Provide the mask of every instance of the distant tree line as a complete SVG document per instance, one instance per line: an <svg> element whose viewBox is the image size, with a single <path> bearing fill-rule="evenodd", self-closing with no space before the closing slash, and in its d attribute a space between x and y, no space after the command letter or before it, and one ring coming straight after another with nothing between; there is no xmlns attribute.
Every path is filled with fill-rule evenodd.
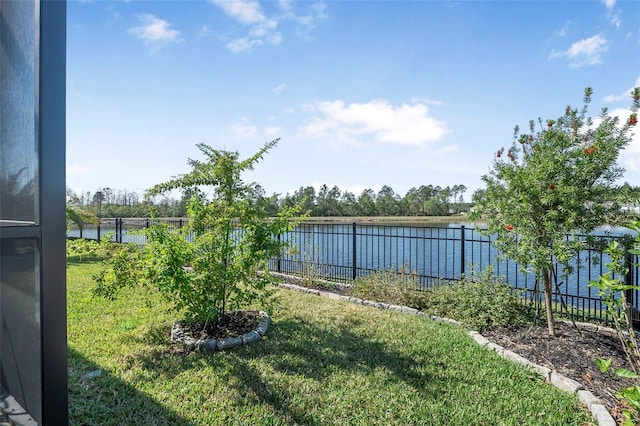
<svg viewBox="0 0 640 426"><path fill-rule="evenodd" d="M467 188L463 185L457 185L444 187L429 185L410 188L403 197L386 184L378 192L367 188L358 195L348 191L342 191L336 185L331 188L324 184L317 190L311 186L301 187L292 194L279 195L275 193L269 196L260 185L254 185L252 197L254 202L264 208L270 216L275 216L282 207L289 207L303 201L305 211L312 216L326 217L347 216L445 216L469 211L473 205L473 201L482 195L484 190L480 189L474 192L470 200L464 199ZM67 203L79 207L99 217L186 217L188 202L197 190L186 190L178 196L168 196L149 198L132 191L102 188L93 193L88 191L78 194L71 191L67 191ZM640 200L640 187L625 183L619 188L628 200Z"/></svg>
<svg viewBox="0 0 640 426"><path fill-rule="evenodd" d="M427 185L412 188L403 196L397 193L389 186L385 185L377 192L368 188L358 195L348 191L342 191L336 185L331 188L324 184L317 190L311 186L301 187L292 194L279 195L275 193L269 196L260 185L254 185L251 198L273 217L284 207L290 207L302 201L305 210L312 216L444 216L468 211L471 205L464 196L467 189L463 184L443 188L439 186ZM149 198L132 191L102 188L94 192L77 193L67 190L67 203L79 207L100 217L183 217L187 215L187 206L191 197L195 194L193 190L185 191L177 196L168 196Z"/></svg>

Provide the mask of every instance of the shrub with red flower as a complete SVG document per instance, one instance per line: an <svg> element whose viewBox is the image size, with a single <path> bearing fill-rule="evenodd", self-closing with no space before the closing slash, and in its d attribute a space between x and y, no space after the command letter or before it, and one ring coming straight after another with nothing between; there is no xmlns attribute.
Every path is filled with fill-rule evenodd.
<svg viewBox="0 0 640 426"><path fill-rule="evenodd" d="M587 155L591 155L598 149L594 146L593 146L584 150L584 154Z"/></svg>
<svg viewBox="0 0 640 426"><path fill-rule="evenodd" d="M616 187L624 171L617 163L620 153L632 140L631 126L637 123L637 112L640 107L640 88L634 88L631 115L626 125L621 125L620 120L604 110L596 120L586 115L593 91L589 87L585 90L584 109L567 107L563 115L555 120L530 121L528 131L522 134L516 126L512 145L505 155L512 161L494 161L490 172L482 177L486 187L475 200L475 208L469 217L486 224L486 234L495 237L492 241L500 255L526 266L527 271L539 277L543 288L549 335L555 335L553 308L555 281L554 270L558 263L564 268L570 268L575 255L581 249L581 238L566 238L577 233L587 234L605 223L614 224L625 219L621 209L621 195ZM562 197L549 193L562 187Z"/></svg>

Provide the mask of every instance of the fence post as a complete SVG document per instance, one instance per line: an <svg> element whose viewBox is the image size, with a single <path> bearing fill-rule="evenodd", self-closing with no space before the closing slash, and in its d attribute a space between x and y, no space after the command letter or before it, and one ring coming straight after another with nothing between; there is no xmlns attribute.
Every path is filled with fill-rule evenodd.
<svg viewBox="0 0 640 426"><path fill-rule="evenodd" d="M462 279L465 273L465 225L461 225L461 276L460 278Z"/></svg>
<svg viewBox="0 0 640 426"><path fill-rule="evenodd" d="M117 243L121 243L122 241L122 234L121 236L122 228L122 220L118 218L115 219L116 237L116 241Z"/></svg>
<svg viewBox="0 0 640 426"><path fill-rule="evenodd" d="M101 240L101 219L97 225L97 239L99 243Z"/></svg>
<svg viewBox="0 0 640 426"><path fill-rule="evenodd" d="M625 290L625 297L628 304L627 316L631 327L636 330L640 328L640 312L635 307L635 289ZM634 269L633 254L627 253L625 257L625 266L627 270L625 277L625 285L634 286Z"/></svg>
<svg viewBox="0 0 640 426"><path fill-rule="evenodd" d="M281 250L277 258L277 266L276 266L278 274L279 273L281 273ZM281 234L278 234L277 236L278 246L281 247Z"/></svg>
<svg viewBox="0 0 640 426"><path fill-rule="evenodd" d="M354 281L357 277L357 257L356 253L357 251L357 247L356 228L357 226L355 222L353 222L352 227L352 278Z"/></svg>

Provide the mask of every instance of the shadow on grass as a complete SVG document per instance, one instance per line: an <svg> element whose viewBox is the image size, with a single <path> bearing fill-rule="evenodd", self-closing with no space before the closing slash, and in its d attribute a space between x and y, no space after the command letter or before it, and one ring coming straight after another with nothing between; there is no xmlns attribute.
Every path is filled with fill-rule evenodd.
<svg viewBox="0 0 640 426"><path fill-rule="evenodd" d="M155 343L155 349L139 355L136 362L154 374L168 380L189 371L206 367L234 379L228 380L227 386L236 388L237 405L265 404L271 406L285 424L316 424L321 422L293 401L297 399L290 391L296 392L296 385L288 386L287 375L293 382L300 381L300 377L320 383L330 380L337 374L373 376L376 371L385 370L388 381L402 382L416 393L430 399L436 399L442 392L446 382L425 372L427 362L441 370L446 368L444 363L426 354L413 358L395 348L344 328L339 330L325 328L320 325L296 318L289 318L273 323L264 340L222 352L199 352L187 353L166 343L168 339L166 325L152 329L147 335L139 337L147 344ZM276 374L264 370L276 370ZM375 394L376 390L364 390Z"/></svg>
<svg viewBox="0 0 640 426"><path fill-rule="evenodd" d="M107 373L98 365L90 361L72 348L68 348L69 372L69 420L71 425L94 425L98 426L111 425L175 425L196 426L188 421L143 393L134 387Z"/></svg>

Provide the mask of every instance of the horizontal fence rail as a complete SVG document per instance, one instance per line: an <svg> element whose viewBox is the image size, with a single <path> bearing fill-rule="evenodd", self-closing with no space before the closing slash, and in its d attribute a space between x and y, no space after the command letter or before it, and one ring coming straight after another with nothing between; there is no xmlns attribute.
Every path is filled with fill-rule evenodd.
<svg viewBox="0 0 640 426"><path fill-rule="evenodd" d="M472 226L456 225L433 227L426 226L343 223L305 223L277 237L290 243L290 248L278 258L271 259L268 266L271 271L341 282L348 282L375 272L388 271L411 275L423 290L445 281L458 281L492 267L495 275L501 277L514 288L522 292L524 298L542 304L540 287L533 274L526 273L513 261L502 259L492 243L492 238ZM557 264L554 272L558 275L558 284L554 289L554 304L556 312L574 319L608 321L605 307L595 288L589 287L589 282L607 272L605 264L611 260L602 250L585 243L585 247L573 260L570 271L565 271ZM145 218L101 219L99 226L87 225L83 229L73 228L68 231L69 238L107 239L121 243L145 244L145 236L138 232L158 222L164 222L179 229L189 223L186 218L149 219ZM627 284L640 285L636 255L629 255L626 260L629 271L626 277ZM638 320L639 291L633 290L625 295L634 308L634 322ZM577 237L587 240L587 235Z"/></svg>

